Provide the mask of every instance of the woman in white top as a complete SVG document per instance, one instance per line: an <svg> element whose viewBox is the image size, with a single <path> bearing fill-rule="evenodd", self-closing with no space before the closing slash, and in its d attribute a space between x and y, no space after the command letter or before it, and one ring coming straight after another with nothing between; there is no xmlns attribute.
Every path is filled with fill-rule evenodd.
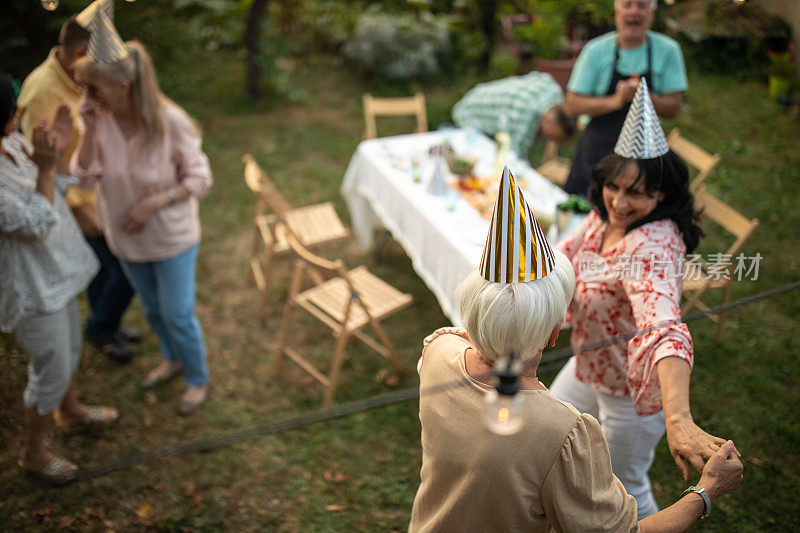
<svg viewBox="0 0 800 533"><path fill-rule="evenodd" d="M34 129L33 146L18 131L18 119L15 94L9 81L0 75L0 122L3 128L0 137L0 272L0 330L13 333L17 342L30 356L27 385L24 393L25 425L20 466L28 472L50 483L63 484L74 480L79 472L76 465L47 451L44 440L49 416L54 413L59 426L69 431L113 423L119 416L113 408L83 405L78 399L75 378L82 350L81 326L76 296L88 285L98 268L95 256L84 240L63 196L73 182L60 175L66 171L65 151L71 139L72 120L67 106L59 107L50 129L44 122Z"/></svg>

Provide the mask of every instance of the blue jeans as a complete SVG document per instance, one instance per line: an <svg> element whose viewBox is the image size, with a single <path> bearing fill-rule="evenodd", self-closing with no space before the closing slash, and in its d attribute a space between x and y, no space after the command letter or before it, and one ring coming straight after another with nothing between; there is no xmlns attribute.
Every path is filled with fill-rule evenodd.
<svg viewBox="0 0 800 533"><path fill-rule="evenodd" d="M86 327L87 331L91 334L114 333L119 330L123 314L129 305L134 294L134 291L123 272L118 259L111 253L104 237L85 238L94 251L100 263L100 270L87 288L87 296L91 311Z"/></svg>
<svg viewBox="0 0 800 533"><path fill-rule="evenodd" d="M184 379L188 385L197 386L205 384L209 379L203 333L195 312L195 266L199 245L195 245L173 258L151 262L132 262L120 259L123 269L141 299L147 320L159 339L162 354L168 362L181 362Z"/></svg>

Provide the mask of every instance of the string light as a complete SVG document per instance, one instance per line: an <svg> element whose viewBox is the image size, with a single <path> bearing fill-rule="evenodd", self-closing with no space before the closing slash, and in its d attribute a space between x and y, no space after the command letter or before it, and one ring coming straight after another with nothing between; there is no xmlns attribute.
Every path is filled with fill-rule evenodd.
<svg viewBox="0 0 800 533"><path fill-rule="evenodd" d="M56 10L59 6L60 3L59 0L41 0L41 4L44 9L48 11L52 11Z"/></svg>
<svg viewBox="0 0 800 533"><path fill-rule="evenodd" d="M487 393L484 399L483 419L488 429L497 435L510 435L519 431L524 420L524 396L517 394L519 390L519 376L522 369L521 363L514 360L513 353L511 358L501 360L496 363L493 370L498 382L495 388Z"/></svg>

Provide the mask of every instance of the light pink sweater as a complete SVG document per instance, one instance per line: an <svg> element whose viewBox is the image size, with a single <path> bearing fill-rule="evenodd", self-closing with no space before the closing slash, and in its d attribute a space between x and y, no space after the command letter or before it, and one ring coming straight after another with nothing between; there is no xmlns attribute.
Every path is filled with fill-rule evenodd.
<svg viewBox="0 0 800 533"><path fill-rule="evenodd" d="M167 105L163 110L165 129L164 140L148 146L140 133L126 139L111 111L98 111L94 140L94 158L85 169L78 163L78 150L72 156L71 171L81 179L81 187L90 188L97 184L97 214L111 251L120 258L133 262L159 261L176 256L200 241L200 224L198 214L198 200L206 195L213 183L208 159L201 147L202 141L190 119L183 110L173 105ZM189 198L158 210L141 233L125 233L121 227L126 213L132 206L149 195L178 185L183 184L192 194Z"/></svg>

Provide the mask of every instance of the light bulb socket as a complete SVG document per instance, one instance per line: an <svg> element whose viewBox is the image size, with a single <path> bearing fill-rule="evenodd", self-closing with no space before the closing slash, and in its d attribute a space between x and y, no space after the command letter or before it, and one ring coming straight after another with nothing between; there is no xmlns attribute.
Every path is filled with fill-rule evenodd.
<svg viewBox="0 0 800 533"><path fill-rule="evenodd" d="M517 362L513 361L513 358L500 360L493 368L493 372L496 377L498 382L495 388L499 395L512 396L516 395L520 388L519 383L519 377L521 369L521 365Z"/></svg>

